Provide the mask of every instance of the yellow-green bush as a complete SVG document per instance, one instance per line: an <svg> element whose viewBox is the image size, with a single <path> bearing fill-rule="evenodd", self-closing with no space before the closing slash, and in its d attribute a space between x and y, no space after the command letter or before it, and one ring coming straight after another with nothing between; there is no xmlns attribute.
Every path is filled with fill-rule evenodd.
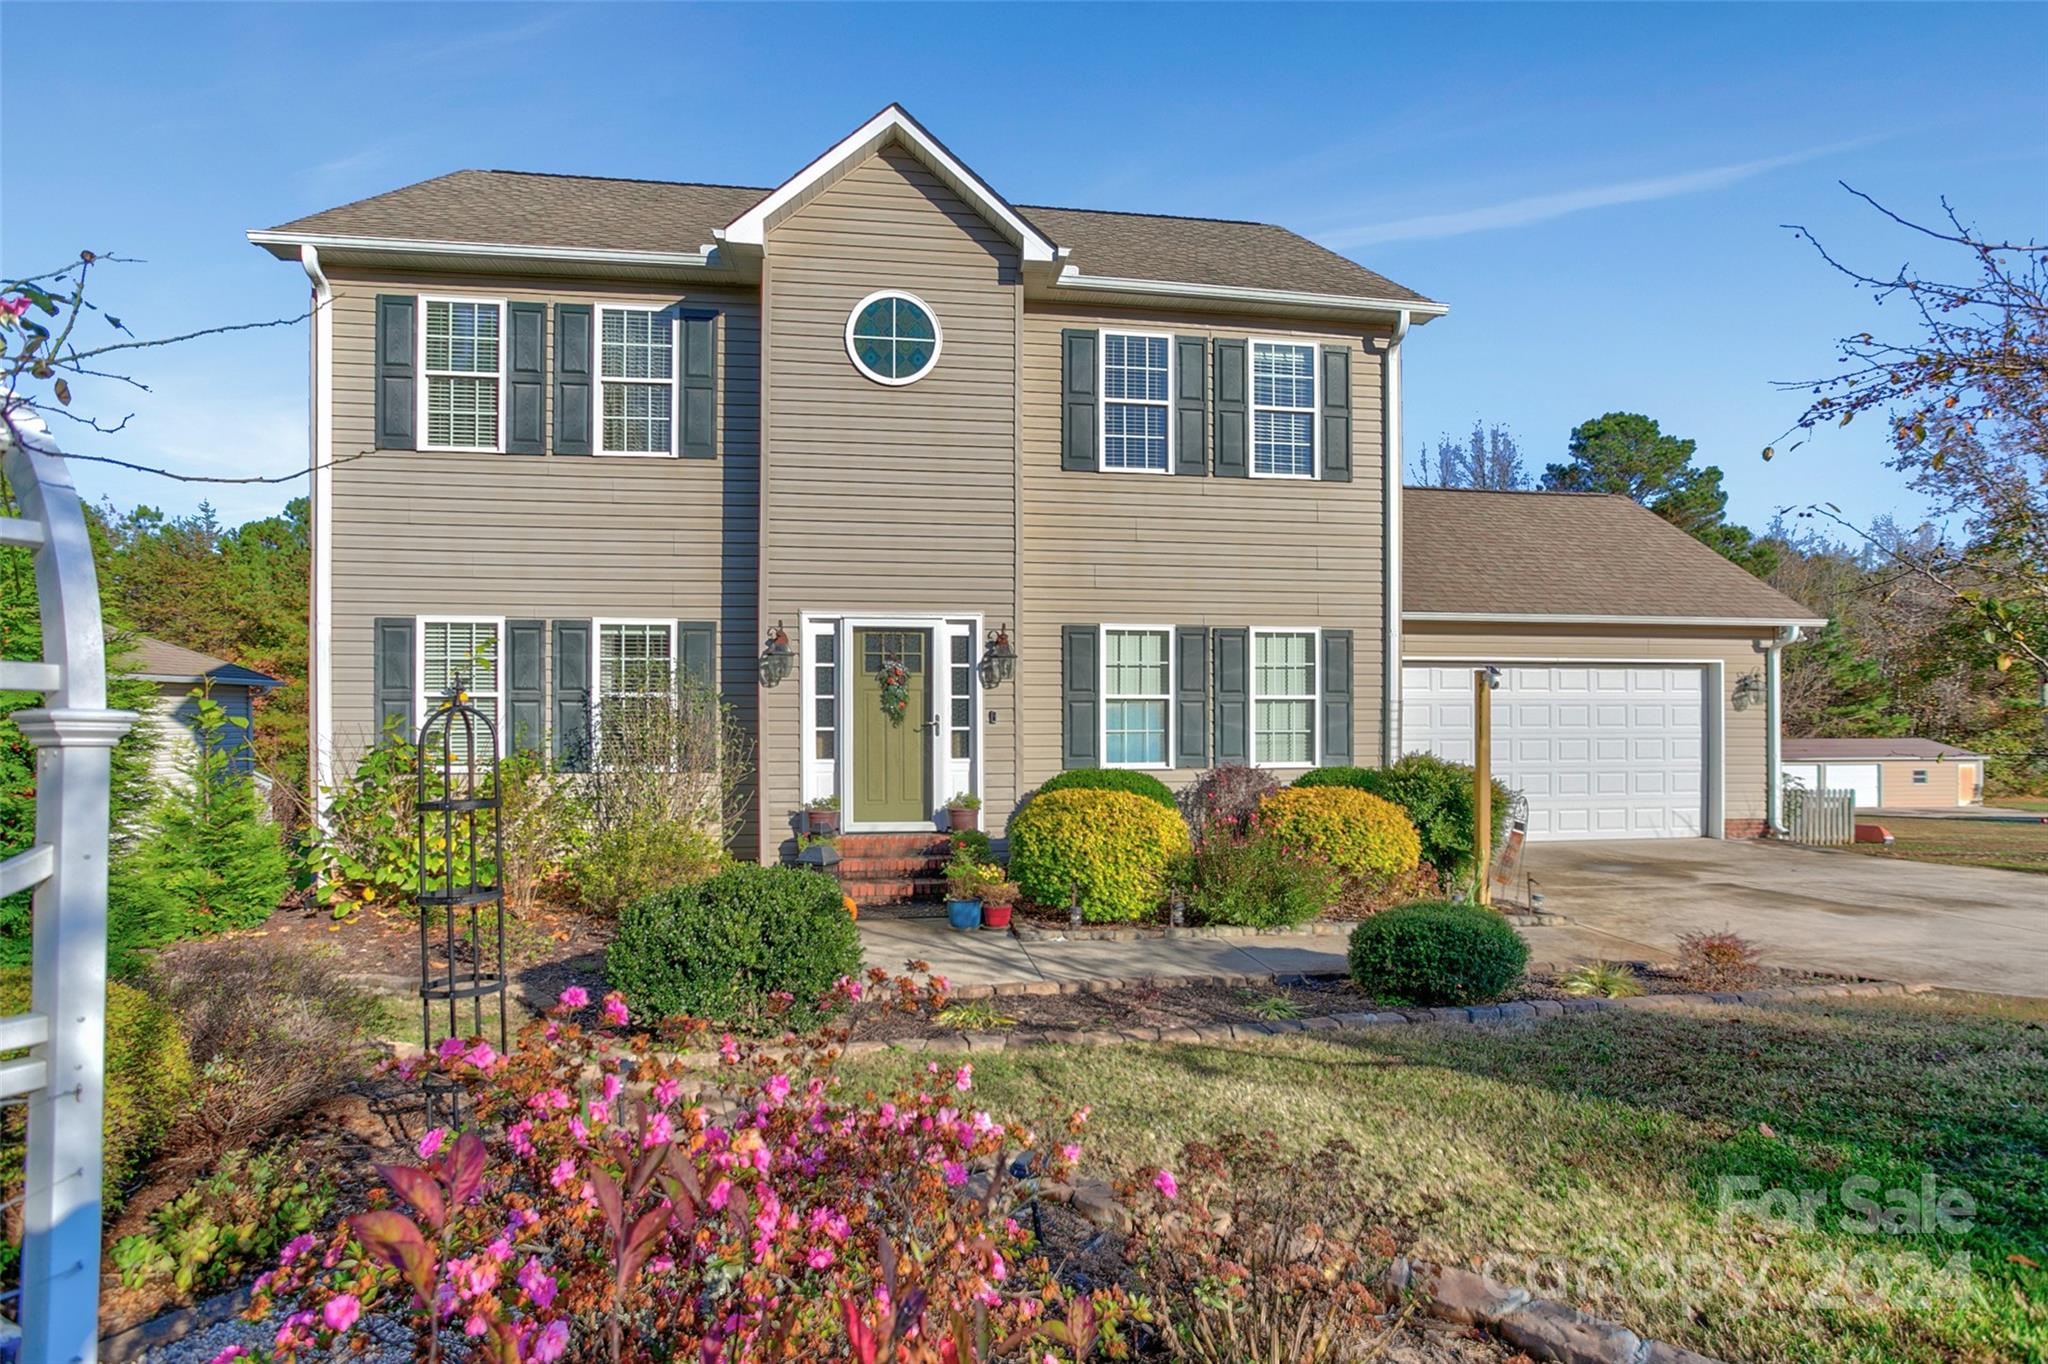
<svg viewBox="0 0 2048 1364"><path fill-rule="evenodd" d="M196 1083L187 1043L171 1010L142 990L117 982L109 982L106 1015L103 1206L108 1213L118 1207L127 1186L189 1106ZM0 1016L26 1011L30 1000L30 981L27 969L0 971ZM1 1139L0 1168L10 1182L18 1185L22 1157L20 1124L14 1121Z"/></svg>
<svg viewBox="0 0 2048 1364"><path fill-rule="evenodd" d="M1268 795L1259 806L1258 828L1299 852L1324 859L1347 877L1385 878L1412 872L1420 860L1420 840L1415 826L1398 804L1349 787L1293 787Z"/></svg>
<svg viewBox="0 0 2048 1364"><path fill-rule="evenodd" d="M1010 875L1027 897L1044 906L1064 907L1078 885L1083 919L1092 923L1138 920L1157 910L1169 892L1171 868L1191 847L1187 829L1179 814L1144 797L1120 791L1072 788L1038 794L1013 817L1009 825Z"/></svg>

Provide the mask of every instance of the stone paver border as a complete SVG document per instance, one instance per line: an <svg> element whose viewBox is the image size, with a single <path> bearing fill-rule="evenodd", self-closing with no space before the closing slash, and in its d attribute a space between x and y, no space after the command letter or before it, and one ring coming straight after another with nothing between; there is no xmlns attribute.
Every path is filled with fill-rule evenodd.
<svg viewBox="0 0 2048 1364"><path fill-rule="evenodd" d="M1421 1297L1431 1315L1460 1324L1479 1326L1534 1357L1563 1364L1721 1364L1715 1359L1664 1342L1648 1340L1625 1327L1586 1315L1562 1303L1533 1297L1526 1290L1502 1284L1473 1271L1396 1258L1386 1277L1386 1287L1396 1295L1411 1292Z"/></svg>

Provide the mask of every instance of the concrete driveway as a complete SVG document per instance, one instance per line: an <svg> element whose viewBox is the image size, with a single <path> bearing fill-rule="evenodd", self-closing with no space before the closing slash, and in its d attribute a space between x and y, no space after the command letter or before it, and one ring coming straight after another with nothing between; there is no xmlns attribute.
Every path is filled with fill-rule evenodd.
<svg viewBox="0 0 2048 1364"><path fill-rule="evenodd" d="M1525 862L1546 910L1568 917L1564 927L1523 930L1537 960L1562 961L1594 956L1653 960L1670 954L1682 932L1729 928L1762 946L1769 964L1861 973L1912 983L2048 997L2048 877L1989 869L1945 866L1753 841L1699 839L1532 844Z"/></svg>

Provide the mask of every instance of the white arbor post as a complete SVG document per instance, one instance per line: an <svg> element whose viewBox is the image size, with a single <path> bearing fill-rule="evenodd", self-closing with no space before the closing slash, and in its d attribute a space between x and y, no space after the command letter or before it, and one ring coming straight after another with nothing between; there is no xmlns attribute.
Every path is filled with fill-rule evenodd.
<svg viewBox="0 0 2048 1364"><path fill-rule="evenodd" d="M40 662L0 661L0 690L40 690L48 704L14 713L15 723L37 751L36 828L34 847L0 863L0 894L34 888L31 1012L0 1021L0 1047L30 1049L27 1059L0 1065L0 1097L27 1097L20 1310L25 1364L89 1364L97 1359L100 1248L110 773L111 749L138 717L106 706L106 659L96 577L83 509L60 452L33 414L13 414L19 440L0 425L0 461L22 515L0 519L0 544L33 549L45 656Z"/></svg>

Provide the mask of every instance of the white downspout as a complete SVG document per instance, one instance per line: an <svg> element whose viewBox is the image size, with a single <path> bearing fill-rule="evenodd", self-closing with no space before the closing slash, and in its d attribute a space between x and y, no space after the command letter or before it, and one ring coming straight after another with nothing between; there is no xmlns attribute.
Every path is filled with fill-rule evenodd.
<svg viewBox="0 0 2048 1364"><path fill-rule="evenodd" d="M322 269L317 247L308 244L301 247L301 262L313 286L309 410L309 502L312 542L311 588L309 598L310 677L309 682L309 794L315 827L326 829L322 794L332 786L332 518L331 514L333 429L332 286Z"/></svg>
<svg viewBox="0 0 2048 1364"><path fill-rule="evenodd" d="M1767 829L1773 837L1784 833L1783 822L1781 740L1782 715L1781 706L1781 658L1783 649L1801 639L1802 627L1787 626L1769 643L1756 646L1765 656L1766 703Z"/></svg>
<svg viewBox="0 0 2048 1364"><path fill-rule="evenodd" d="M1382 742L1382 765L1391 765L1401 757L1402 553L1401 497L1403 476L1402 439L1401 346L1411 324L1410 310L1399 310L1383 363L1385 393L1383 419L1383 551L1384 639Z"/></svg>

